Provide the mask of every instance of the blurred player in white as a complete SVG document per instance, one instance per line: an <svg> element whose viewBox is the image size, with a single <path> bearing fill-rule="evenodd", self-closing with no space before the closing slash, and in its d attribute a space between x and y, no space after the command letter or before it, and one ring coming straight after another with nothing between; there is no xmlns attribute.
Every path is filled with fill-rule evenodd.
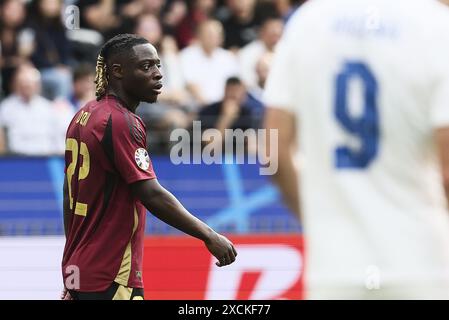
<svg viewBox="0 0 449 320"><path fill-rule="evenodd" d="M310 299L379 299L449 298L449 213L447 207L449 191L449 8L438 0L309 0L290 20L277 51L265 92L265 101L269 107L266 120L266 127L279 129L279 169L274 178L289 205L303 220L306 249L306 297ZM302 156L300 163L296 145Z"/></svg>

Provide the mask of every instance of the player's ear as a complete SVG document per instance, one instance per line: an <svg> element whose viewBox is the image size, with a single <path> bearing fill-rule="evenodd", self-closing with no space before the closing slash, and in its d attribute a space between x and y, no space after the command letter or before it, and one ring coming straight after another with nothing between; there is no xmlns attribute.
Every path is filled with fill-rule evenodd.
<svg viewBox="0 0 449 320"><path fill-rule="evenodd" d="M122 64L112 64L111 69L111 75L115 78L122 79L123 77L123 69L121 65Z"/></svg>

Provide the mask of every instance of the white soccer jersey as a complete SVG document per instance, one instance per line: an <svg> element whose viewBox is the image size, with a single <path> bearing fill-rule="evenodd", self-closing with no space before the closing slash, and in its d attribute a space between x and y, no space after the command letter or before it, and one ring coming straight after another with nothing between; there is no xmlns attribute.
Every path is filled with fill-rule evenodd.
<svg viewBox="0 0 449 320"><path fill-rule="evenodd" d="M435 0L310 0L293 16L279 45L266 88L265 99L267 105L292 111L299 123L298 138L304 159L300 172L301 191L306 247L306 286L312 291L333 286L350 288L431 287L438 287L449 296L449 218L432 135L436 128L449 126L449 8Z"/></svg>

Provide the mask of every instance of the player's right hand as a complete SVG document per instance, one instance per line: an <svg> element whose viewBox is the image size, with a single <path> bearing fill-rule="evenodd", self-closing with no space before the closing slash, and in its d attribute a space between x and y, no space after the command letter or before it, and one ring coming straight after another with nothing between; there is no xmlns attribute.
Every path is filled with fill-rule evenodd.
<svg viewBox="0 0 449 320"><path fill-rule="evenodd" d="M70 292L65 288L64 288L62 293L61 294L60 298L62 299L60 300L73 300L73 298L71 296Z"/></svg>
<svg viewBox="0 0 449 320"><path fill-rule="evenodd" d="M214 232L212 236L207 240L205 242L206 247L207 247L211 254L215 256L219 261L215 263L219 268L230 264L234 262L237 256L237 252L234 247L233 243L224 236Z"/></svg>

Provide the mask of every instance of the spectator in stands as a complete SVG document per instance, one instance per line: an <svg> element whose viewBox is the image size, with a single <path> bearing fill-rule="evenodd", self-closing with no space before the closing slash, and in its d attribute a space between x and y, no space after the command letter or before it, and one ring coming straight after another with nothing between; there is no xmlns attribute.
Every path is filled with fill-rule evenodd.
<svg viewBox="0 0 449 320"><path fill-rule="evenodd" d="M257 30L259 25L255 13L256 0L227 0L227 3L229 11L227 16L222 19L225 33L225 37L224 48L236 51L257 38Z"/></svg>
<svg viewBox="0 0 449 320"><path fill-rule="evenodd" d="M168 147L169 136L172 129L177 128L186 128L191 120L188 113L190 101L188 93L185 88L185 82L180 71L180 64L176 42L172 37L163 35L160 22L156 16L151 14L145 14L138 17L135 33L145 38L157 48L160 56L162 68L161 69L163 76L162 80L164 88L156 103L151 104L142 102L136 110L145 123L149 132L149 147L152 152L166 151Z"/></svg>
<svg viewBox="0 0 449 320"><path fill-rule="evenodd" d="M244 131L252 128L254 129L259 127L258 119L253 113L252 107L248 103L248 95L245 87L242 81L236 77L232 77L226 80L225 92L223 100L205 107L201 111L198 118L201 122L201 126L202 130L213 128L217 129L221 133L221 137L225 137L225 129L241 129ZM248 146L249 150L254 151L256 147L255 145L255 141L248 141ZM212 143L221 143L224 141L214 141Z"/></svg>
<svg viewBox="0 0 449 320"><path fill-rule="evenodd" d="M166 0L137 0L137 2L140 2L142 6L141 12L139 13L148 14L152 14L156 16L160 16L166 3Z"/></svg>
<svg viewBox="0 0 449 320"><path fill-rule="evenodd" d="M108 38L110 35L109 33L114 29L118 27L120 23L120 19L116 12L116 7L120 5L123 1L107 0L78 0L77 5L80 9L80 22L81 28L92 29L100 32L104 36ZM124 1L127 3L130 1Z"/></svg>
<svg viewBox="0 0 449 320"><path fill-rule="evenodd" d="M273 57L273 52L268 51L263 53L261 57L257 60L255 68L257 77L257 84L254 86L248 89L247 105L251 109L252 113L257 120L257 122L260 126L262 120L264 116L265 108L262 97L265 84L272 61Z"/></svg>
<svg viewBox="0 0 449 320"><path fill-rule="evenodd" d="M257 86L256 64L260 57L266 52L273 52L277 43L282 35L283 29L283 21L278 18L268 18L262 25L259 34L259 39L255 40L244 47L239 51L238 55L240 70L240 76L248 88L252 88Z"/></svg>
<svg viewBox="0 0 449 320"><path fill-rule="evenodd" d="M97 48L105 39L118 32L138 33L157 46L161 56L164 90L157 104L142 106L138 109L151 132L150 139L158 136L163 151L169 142L168 135L172 128L186 127L203 107L223 100L226 79L238 75L247 84L248 92L245 105L257 114L263 113L263 107L259 100L264 70L269 59L263 57L265 52L272 52L282 29L280 20L270 18L258 32L261 21L276 14L275 4L282 15L290 14L303 1L299 0L94 0L0 0L0 64L3 92L9 96L14 70L31 60L41 72L43 84L43 95L53 100L53 110L62 129L69 111L77 110L93 97L92 68L82 66L73 72L67 67L78 65L86 61L94 62L97 56ZM81 28L91 28L91 30L69 30L70 43L66 37L66 31L61 21L62 2L75 4L80 8ZM223 27L214 17L219 17L225 24L227 46L236 49L253 40L259 34L258 39L241 49L238 57L222 47L225 39ZM30 8L30 19L26 21L24 3ZM179 53L177 42L186 47Z"/></svg>
<svg viewBox="0 0 449 320"><path fill-rule="evenodd" d="M256 3L254 11L256 21L260 23L259 27L266 19L276 17L280 17L276 7L275 0L256 0Z"/></svg>
<svg viewBox="0 0 449 320"><path fill-rule="evenodd" d="M237 60L233 54L221 47L223 39L223 29L221 23L215 20L208 20L201 23L198 28L197 35L198 43L190 46L182 50L180 54L182 72L187 84L187 88L193 97L198 106L202 106L220 101L223 97L226 80L230 77L238 74L238 65Z"/></svg>
<svg viewBox="0 0 449 320"><path fill-rule="evenodd" d="M61 145L60 139L65 140L59 135L59 131L54 128L59 128L51 102L39 95L41 84L41 80L39 71L30 65L24 65L18 68L14 76L13 89L13 93L4 100L0 105L0 138L4 139L0 144L3 148L2 153L7 152L25 155L49 155L63 152L64 151L56 148Z"/></svg>
<svg viewBox="0 0 449 320"><path fill-rule="evenodd" d="M10 86L11 80L16 68L25 61L31 52L32 48L29 41L27 39L27 34L22 32L22 28L26 17L26 12L23 0L4 0L0 6L0 66L2 82L2 90L5 95L10 94Z"/></svg>
<svg viewBox="0 0 449 320"><path fill-rule="evenodd" d="M277 8L278 13L279 13L284 21L285 22L287 22L291 16L296 10L298 8L307 0L274 0L275 4Z"/></svg>
<svg viewBox="0 0 449 320"><path fill-rule="evenodd" d="M31 60L41 73L42 77L42 92L45 97L49 99L60 97L68 98L71 92L72 81L69 67L70 51L69 42L66 36L66 30L62 22L61 16L62 8L62 0L36 0L31 7L33 20L30 23L30 28L34 35L34 50L31 56Z"/></svg>
<svg viewBox="0 0 449 320"><path fill-rule="evenodd" d="M69 101L72 108L75 112L85 105L89 101L95 99L95 86L94 79L95 81L94 67L89 64L81 64L74 70L73 77L73 91L70 97Z"/></svg>
<svg viewBox="0 0 449 320"><path fill-rule="evenodd" d="M116 13L119 17L119 27L114 30L114 34L127 33L132 33L135 27L136 23L140 16L145 15L152 15L156 17L161 17L165 15L165 11L164 9L166 4L166 0L120 0L115 7L119 9Z"/></svg>
<svg viewBox="0 0 449 320"><path fill-rule="evenodd" d="M81 14L81 28L95 30L101 33L104 39L108 39L120 33L131 33L134 28L136 20L140 15L147 14L151 14L157 17L164 15L164 9L166 4L166 0L78 0L77 5L79 6Z"/></svg>
<svg viewBox="0 0 449 320"><path fill-rule="evenodd" d="M214 17L214 12L216 8L216 0L194 0L189 2L188 11L184 16L182 20L178 24L170 23L173 29L178 44L181 49L191 44L195 37L195 33L197 28L199 24Z"/></svg>
<svg viewBox="0 0 449 320"><path fill-rule="evenodd" d="M268 51L263 53L256 62L255 71L256 69L256 85L251 87L249 91L254 98L260 101L262 101L263 92L268 74L273 58L273 52Z"/></svg>

